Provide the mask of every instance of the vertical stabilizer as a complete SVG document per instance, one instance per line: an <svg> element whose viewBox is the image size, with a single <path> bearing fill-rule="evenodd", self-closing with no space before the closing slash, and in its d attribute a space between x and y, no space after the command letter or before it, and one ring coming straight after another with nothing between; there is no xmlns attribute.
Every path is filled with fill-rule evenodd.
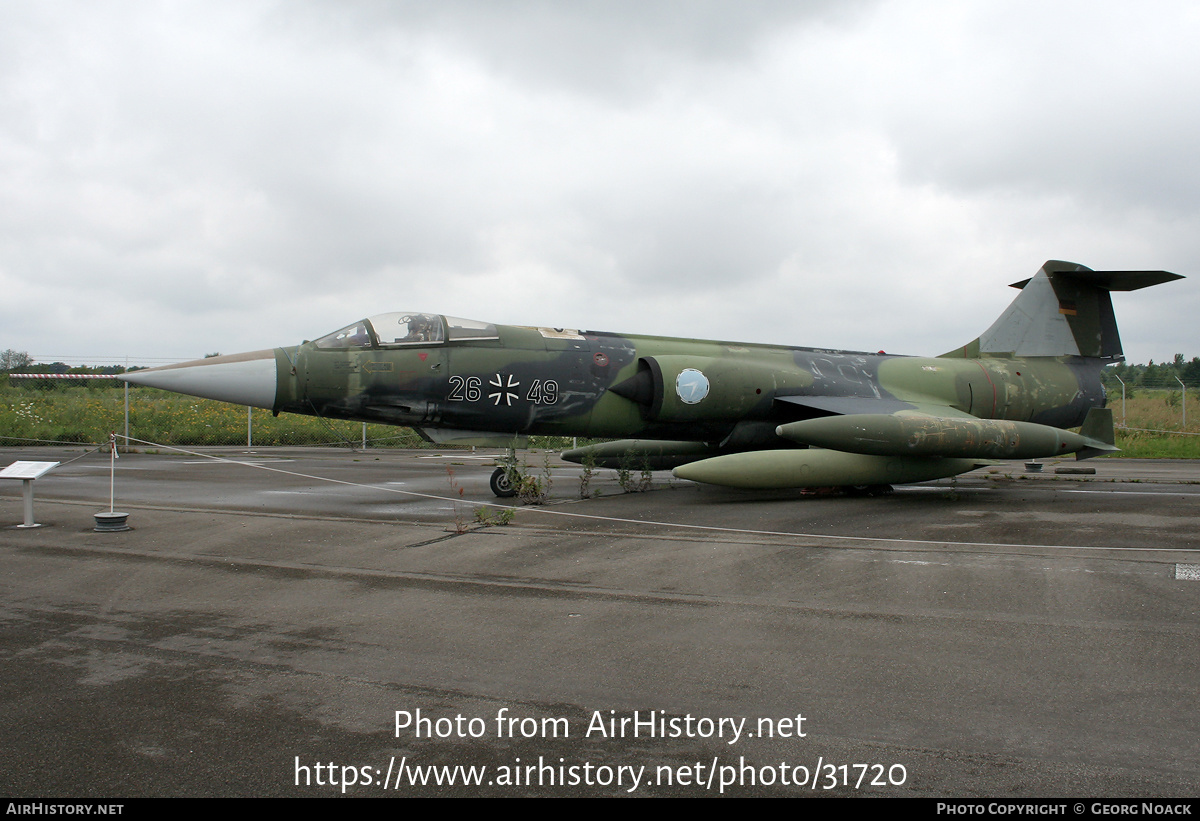
<svg viewBox="0 0 1200 821"><path fill-rule="evenodd" d="M1000 317L978 339L959 349L943 355L949 357L1011 356L1034 357L1080 356L1117 362L1124 358L1109 292L1134 290L1182 278L1178 275L1164 271L1095 271L1074 263L1053 260L1047 262L1033 278L1013 284L1022 291Z"/></svg>

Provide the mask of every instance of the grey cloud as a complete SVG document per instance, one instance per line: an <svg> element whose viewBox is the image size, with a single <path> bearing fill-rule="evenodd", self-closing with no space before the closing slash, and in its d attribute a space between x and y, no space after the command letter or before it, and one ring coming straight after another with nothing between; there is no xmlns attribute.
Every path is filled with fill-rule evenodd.
<svg viewBox="0 0 1200 821"><path fill-rule="evenodd" d="M1088 4L1097 21L1082 27L1054 6L1000 4L485 2L438 3L25 4L11 7L0 31L0 276L36 315L52 302L89 301L114 288L182 354L263 344L263 323L281 327L279 342L329 329L388 303L519 322L574 321L594 328L699 335L722 323L722 337L937 353L978 333L993 316L973 323L956 318L1033 271L1047 257L1067 257L1094 266L1200 269L1190 107L1194 57L1180 45L1192 32L1169 4L1129 22L1125 36L1110 23L1123 4ZM1172 325L1130 317L1126 343ZM92 328L85 337L125 345L123 337ZM38 347L12 338L0 347Z"/></svg>
<svg viewBox="0 0 1200 821"><path fill-rule="evenodd" d="M685 65L706 64L726 65L751 59L762 42L798 26L840 24L853 19L876 0L759 0L737 4L718 0L660 0L653 2L630 0L577 0L567 3L550 0L513 0L509 2L464 0L440 3L357 3L333 22L324 4L309 6L314 18L328 20L340 37L380 39L399 31L434 36L458 48L470 59L481 61L490 70L532 87L559 88L613 98L642 98Z"/></svg>

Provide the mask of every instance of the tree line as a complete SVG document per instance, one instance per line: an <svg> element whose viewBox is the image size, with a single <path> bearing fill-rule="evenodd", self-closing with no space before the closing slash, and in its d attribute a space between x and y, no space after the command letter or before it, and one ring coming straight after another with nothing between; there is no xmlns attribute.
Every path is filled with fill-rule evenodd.
<svg viewBox="0 0 1200 821"><path fill-rule="evenodd" d="M1181 380L1188 388L1200 388L1200 357L1194 357L1189 361L1185 361L1184 355L1177 353L1171 362L1155 363L1152 359L1146 364L1137 364L1123 363L1107 368L1103 371L1105 382L1118 386L1122 382L1128 387L1179 389Z"/></svg>
<svg viewBox="0 0 1200 821"><path fill-rule="evenodd" d="M119 365L93 366L72 366L62 362L38 363L26 352L12 349L0 350L0 374L29 373L96 375L116 375L126 372L126 368ZM134 366L128 370L138 370Z"/></svg>

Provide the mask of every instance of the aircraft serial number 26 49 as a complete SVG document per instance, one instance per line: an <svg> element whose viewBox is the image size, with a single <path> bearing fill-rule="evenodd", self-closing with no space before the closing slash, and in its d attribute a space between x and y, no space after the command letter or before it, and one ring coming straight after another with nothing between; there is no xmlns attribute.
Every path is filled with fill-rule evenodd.
<svg viewBox="0 0 1200 821"><path fill-rule="evenodd" d="M510 374L506 375L497 373L489 379L485 387L481 377L453 375L449 377L450 390L446 401L480 401L485 396L497 406L503 404L510 407L514 400L520 399L521 383ZM535 379L527 388L524 399L535 404L550 405L558 402L559 389L556 381Z"/></svg>

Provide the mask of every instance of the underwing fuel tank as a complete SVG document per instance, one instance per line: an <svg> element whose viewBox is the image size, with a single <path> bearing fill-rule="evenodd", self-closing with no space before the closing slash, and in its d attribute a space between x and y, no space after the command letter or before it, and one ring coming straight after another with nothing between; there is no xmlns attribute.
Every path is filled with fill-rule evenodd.
<svg viewBox="0 0 1200 821"><path fill-rule="evenodd" d="M899 484L934 480L959 474L975 468L979 462L971 459L880 456L811 448L809 449L756 451L733 454L702 460L675 468L673 474L678 478L722 486L749 489L772 489Z"/></svg>
<svg viewBox="0 0 1200 821"><path fill-rule="evenodd" d="M861 414L818 418L780 425L775 432L780 436L805 445L878 456L937 456L971 459L1026 459L1047 458L1077 452L1097 443L1079 434L1045 425L1019 421L914 415Z"/></svg>
<svg viewBox="0 0 1200 821"><path fill-rule="evenodd" d="M582 464L588 459L592 459L594 467L610 469L631 468L637 470L646 466L653 470L666 470L690 462L717 455L717 449L702 442L654 440L618 440L572 449L562 453L562 458L567 461Z"/></svg>

